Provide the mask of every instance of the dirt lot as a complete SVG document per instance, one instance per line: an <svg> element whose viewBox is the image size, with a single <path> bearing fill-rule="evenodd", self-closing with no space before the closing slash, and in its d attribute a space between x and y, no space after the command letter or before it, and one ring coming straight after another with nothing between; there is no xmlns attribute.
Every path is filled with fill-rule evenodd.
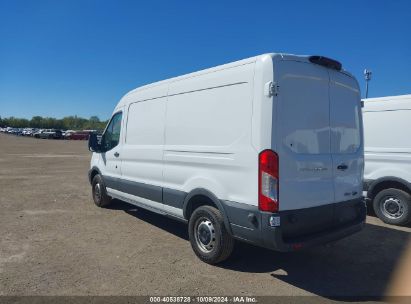
<svg viewBox="0 0 411 304"><path fill-rule="evenodd" d="M368 223L363 231L335 244L292 254L277 253L243 244L237 244L233 257L222 265L211 266L199 261L191 250L185 225L117 201L111 209L101 209L94 206L87 177L90 155L84 141L41 140L0 134L0 295L256 295L317 295L328 298L339 296L356 296L379 297L383 294L391 274L410 235L411 229L388 226L373 217L368 217Z"/></svg>

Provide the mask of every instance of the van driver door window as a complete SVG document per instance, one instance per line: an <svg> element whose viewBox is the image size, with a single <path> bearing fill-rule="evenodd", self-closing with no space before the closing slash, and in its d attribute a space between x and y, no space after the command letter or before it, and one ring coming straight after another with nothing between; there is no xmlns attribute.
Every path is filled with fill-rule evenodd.
<svg viewBox="0 0 411 304"><path fill-rule="evenodd" d="M120 143L122 124L122 112L118 112L112 116L111 120L106 129L103 135L101 142L101 146L102 150L101 157L102 166L100 167L105 171L101 173L108 178L113 177L117 178L121 177L121 143ZM109 185L106 186L109 187Z"/></svg>
<svg viewBox="0 0 411 304"><path fill-rule="evenodd" d="M122 115L121 111L113 116L111 121L106 130L103 137L102 142L103 151L107 152L108 151L109 151L115 147L119 144L121 128Z"/></svg>

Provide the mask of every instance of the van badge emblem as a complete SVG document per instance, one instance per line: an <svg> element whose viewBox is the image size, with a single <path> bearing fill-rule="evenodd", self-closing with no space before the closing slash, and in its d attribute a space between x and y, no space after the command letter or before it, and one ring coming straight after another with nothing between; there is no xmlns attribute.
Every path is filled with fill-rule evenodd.
<svg viewBox="0 0 411 304"><path fill-rule="evenodd" d="M300 168L299 171L315 171L319 172L329 170L325 167L317 167L311 168L305 167L307 168Z"/></svg>

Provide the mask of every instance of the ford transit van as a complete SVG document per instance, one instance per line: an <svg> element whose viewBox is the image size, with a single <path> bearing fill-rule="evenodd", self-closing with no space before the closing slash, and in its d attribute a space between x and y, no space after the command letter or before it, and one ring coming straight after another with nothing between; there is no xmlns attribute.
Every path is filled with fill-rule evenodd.
<svg viewBox="0 0 411 304"><path fill-rule="evenodd" d="M363 111L365 140L365 160L364 189L366 198L374 210L376 215L382 220L387 223L397 225L405 225L411 222L411 142L408 138L408 133L411 127L411 95L400 95L365 99Z"/></svg>
<svg viewBox="0 0 411 304"><path fill-rule="evenodd" d="M300 56L280 54L266 54L140 87L126 94L117 105L100 141L94 135L89 138L89 149L93 152L89 174L94 202L99 207L107 206L115 198L188 223L190 243L195 253L202 261L213 264L225 260L233 250L234 239L280 251L293 251L340 239L361 230L364 224L366 211L362 196L363 168L363 135L359 85L355 78L343 69L339 62L322 56Z"/></svg>

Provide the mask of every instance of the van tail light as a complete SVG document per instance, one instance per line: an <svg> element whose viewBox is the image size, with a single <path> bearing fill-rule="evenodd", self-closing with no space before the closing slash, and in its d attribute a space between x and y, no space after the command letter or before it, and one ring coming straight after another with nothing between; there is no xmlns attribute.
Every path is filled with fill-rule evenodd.
<svg viewBox="0 0 411 304"><path fill-rule="evenodd" d="M263 211L272 212L278 212L279 208L279 160L278 156L274 151L270 150L263 150L259 155L259 181L258 185L259 189L259 210Z"/></svg>

